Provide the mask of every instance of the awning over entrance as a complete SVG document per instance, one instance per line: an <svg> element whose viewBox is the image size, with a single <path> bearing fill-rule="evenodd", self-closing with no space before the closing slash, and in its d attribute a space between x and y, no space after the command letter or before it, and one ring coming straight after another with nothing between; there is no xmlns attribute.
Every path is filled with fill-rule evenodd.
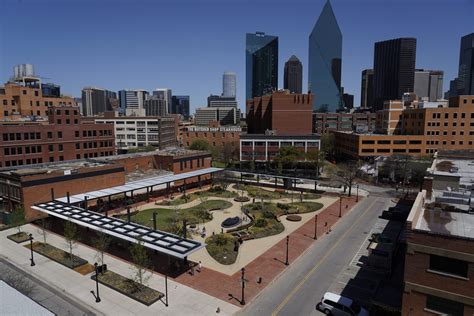
<svg viewBox="0 0 474 316"><path fill-rule="evenodd" d="M204 243L186 239L176 235L161 231L156 231L148 227L132 223L119 219L109 217L74 206L68 204L60 201L55 200L50 202L40 203L32 207L34 209L64 220L68 220L80 226L87 227L96 231L102 232L111 236L132 242L138 243L139 239L143 241L145 247L179 258L183 258L200 249L206 246Z"/></svg>
<svg viewBox="0 0 474 316"><path fill-rule="evenodd" d="M221 168L212 168L214 167L178 174L155 177L129 182L123 185L100 190L92 191L84 193L73 195L68 198L71 204L83 202L86 196L88 200L102 198L118 194L125 193L150 187L164 184L204 175L211 174L224 170ZM62 202L67 203L67 197L63 197L56 200Z"/></svg>

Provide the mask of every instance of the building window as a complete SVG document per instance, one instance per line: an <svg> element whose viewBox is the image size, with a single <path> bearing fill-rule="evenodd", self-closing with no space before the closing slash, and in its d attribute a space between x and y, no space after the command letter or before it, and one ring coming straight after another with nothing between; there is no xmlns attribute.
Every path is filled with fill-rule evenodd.
<svg viewBox="0 0 474 316"><path fill-rule="evenodd" d="M58 149L59 151L63 151L63 144L58 144Z"/></svg>
<svg viewBox="0 0 474 316"><path fill-rule="evenodd" d="M58 133L58 138L62 138L62 133L63 132L59 131L58 131L57 135Z"/></svg>
<svg viewBox="0 0 474 316"><path fill-rule="evenodd" d="M468 262L460 260L441 256L434 255L430 255L429 269L435 271L467 278L468 272Z"/></svg>
<svg viewBox="0 0 474 316"><path fill-rule="evenodd" d="M47 135L48 139L52 139L53 138L52 133L53 132L47 132Z"/></svg>
<svg viewBox="0 0 474 316"><path fill-rule="evenodd" d="M75 137L79 137L79 131L75 131Z"/></svg>
<svg viewBox="0 0 474 316"><path fill-rule="evenodd" d="M49 146L48 144L48 148L49 152L53 152L54 151L54 147L51 143Z"/></svg>
<svg viewBox="0 0 474 316"><path fill-rule="evenodd" d="M464 305L461 303L438 297L430 295L426 295L426 309L443 315L447 315L460 316L464 315Z"/></svg>

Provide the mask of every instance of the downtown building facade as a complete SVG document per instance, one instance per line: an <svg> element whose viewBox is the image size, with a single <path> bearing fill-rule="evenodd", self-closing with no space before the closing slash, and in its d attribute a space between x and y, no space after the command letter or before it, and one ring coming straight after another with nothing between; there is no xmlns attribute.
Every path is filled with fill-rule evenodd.
<svg viewBox="0 0 474 316"><path fill-rule="evenodd" d="M146 100L145 99L144 105L145 115L148 116L166 116L168 113L167 108L167 104L166 100L156 95L153 95Z"/></svg>
<svg viewBox="0 0 474 316"><path fill-rule="evenodd" d="M373 70L374 74L373 81L374 79L374 104L373 111L377 111L383 108L385 101L394 100L400 100L404 93L413 92L414 90L416 51L416 38L398 38L390 40L375 43L374 50L374 66Z"/></svg>
<svg viewBox="0 0 474 316"><path fill-rule="evenodd" d="M431 101L431 102L443 99L443 84L444 72L439 70L432 70L416 69L414 75L414 92L417 96L419 98L423 100Z"/></svg>
<svg viewBox="0 0 474 316"><path fill-rule="evenodd" d="M376 123L376 114L368 111L361 113L321 113L313 112L313 133L321 134L326 134L335 131L345 131L352 132L350 131L363 132L371 132L375 131Z"/></svg>
<svg viewBox="0 0 474 316"><path fill-rule="evenodd" d="M190 115L190 97L188 96L180 95L182 96L174 95L172 97L172 103L171 110L170 114L178 114L182 116L185 120L189 119Z"/></svg>
<svg viewBox="0 0 474 316"><path fill-rule="evenodd" d="M250 161L252 160L260 162L271 161L276 157L282 147L293 146L303 153L320 150L320 136L312 133L312 122L313 96L310 94L292 94L287 90L282 90L260 97L256 97L247 101L246 107L247 117L247 134L240 135L240 161ZM305 159L303 154L301 159Z"/></svg>
<svg viewBox="0 0 474 316"><path fill-rule="evenodd" d="M365 110L370 109L373 107L373 99L374 95L373 86L373 75L374 77L373 69L366 69L362 71L361 86L361 93L360 108Z"/></svg>
<svg viewBox="0 0 474 316"><path fill-rule="evenodd" d="M458 70L458 77L450 81L450 88L447 94L447 98L460 95L474 95L474 32L466 35L461 38L460 49L459 65Z"/></svg>
<svg viewBox="0 0 474 316"><path fill-rule="evenodd" d="M166 114L167 114L171 113L172 101L172 90L167 88L157 88L152 94L158 99L159 99L163 100L165 104Z"/></svg>
<svg viewBox="0 0 474 316"><path fill-rule="evenodd" d="M0 167L10 167L79 159L110 156L115 154L114 133L113 126L82 119L77 106L53 106L48 108L48 122L17 121L13 122L0 122L0 131L1 138L0 147Z"/></svg>
<svg viewBox="0 0 474 316"><path fill-rule="evenodd" d="M107 125L113 128L115 136L115 145L118 150L126 150L134 148L143 148L149 146L153 146L157 148L162 149L169 147L175 147L177 144L177 136L176 134L178 122L176 116L159 117L121 116L116 118L113 112L109 112L102 118L96 118L95 121L98 124Z"/></svg>
<svg viewBox="0 0 474 316"><path fill-rule="evenodd" d="M294 55L292 55L285 64L284 71L284 89L288 90L292 93L302 94L302 81L303 69L302 64L298 58Z"/></svg>
<svg viewBox="0 0 474 316"><path fill-rule="evenodd" d="M341 88L342 50L342 34L339 27L331 5L329 1L327 1L309 37L309 52L308 75L308 93L312 94L316 97L313 100L313 111L318 112L335 112L344 107Z"/></svg>
<svg viewBox="0 0 474 316"><path fill-rule="evenodd" d="M267 35L263 32L256 32L255 34L251 33L246 33L246 100L250 99L268 94L278 89L278 37L276 36Z"/></svg>
<svg viewBox="0 0 474 316"><path fill-rule="evenodd" d="M122 114L131 115L144 115L144 109L145 101L149 98L149 93L143 89L133 90L128 89L126 90L121 90L118 92L120 105L120 110L118 111Z"/></svg>
<svg viewBox="0 0 474 316"><path fill-rule="evenodd" d="M120 105L119 101L115 92L95 87L87 87L82 90L82 114L85 116L94 116L105 113L105 112L119 110Z"/></svg>
<svg viewBox="0 0 474 316"><path fill-rule="evenodd" d="M375 132L369 133L338 131L334 132L336 151L343 156L348 156L356 159L380 156L401 155L407 155L420 156L431 155L441 150L472 150L474 146L474 96L460 96L451 98L449 102L442 100L436 102L418 101L412 97L410 101L385 101L383 109L377 112Z"/></svg>
<svg viewBox="0 0 474 316"><path fill-rule="evenodd" d="M222 81L223 87L222 97L235 98L236 98L236 74L233 72L225 71L227 72L224 72Z"/></svg>

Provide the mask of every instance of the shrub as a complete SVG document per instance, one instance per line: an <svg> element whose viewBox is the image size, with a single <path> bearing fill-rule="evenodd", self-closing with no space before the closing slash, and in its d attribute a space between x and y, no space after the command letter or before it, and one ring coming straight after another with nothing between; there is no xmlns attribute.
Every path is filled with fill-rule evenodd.
<svg viewBox="0 0 474 316"><path fill-rule="evenodd" d="M255 226L258 227L265 227L267 223L267 222L264 218L260 218L255 221Z"/></svg>
<svg viewBox="0 0 474 316"><path fill-rule="evenodd" d="M263 211L262 215L263 215L264 218L268 218L270 219L275 218L275 215L270 211Z"/></svg>
<svg viewBox="0 0 474 316"><path fill-rule="evenodd" d="M281 203L277 203L277 207L283 210L288 210L290 209L290 205Z"/></svg>
<svg viewBox="0 0 474 316"><path fill-rule="evenodd" d="M214 235L212 238L214 242L217 246L223 246L227 244L228 240L228 238L223 234L216 234L218 235Z"/></svg>

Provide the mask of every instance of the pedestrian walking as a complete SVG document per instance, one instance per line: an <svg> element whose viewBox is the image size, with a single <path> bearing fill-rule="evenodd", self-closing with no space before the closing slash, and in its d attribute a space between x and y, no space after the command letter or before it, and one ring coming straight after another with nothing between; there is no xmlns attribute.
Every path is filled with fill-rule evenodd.
<svg viewBox="0 0 474 316"><path fill-rule="evenodd" d="M196 270L200 273L202 269L202 265L201 261L199 261L198 266L198 270Z"/></svg>

